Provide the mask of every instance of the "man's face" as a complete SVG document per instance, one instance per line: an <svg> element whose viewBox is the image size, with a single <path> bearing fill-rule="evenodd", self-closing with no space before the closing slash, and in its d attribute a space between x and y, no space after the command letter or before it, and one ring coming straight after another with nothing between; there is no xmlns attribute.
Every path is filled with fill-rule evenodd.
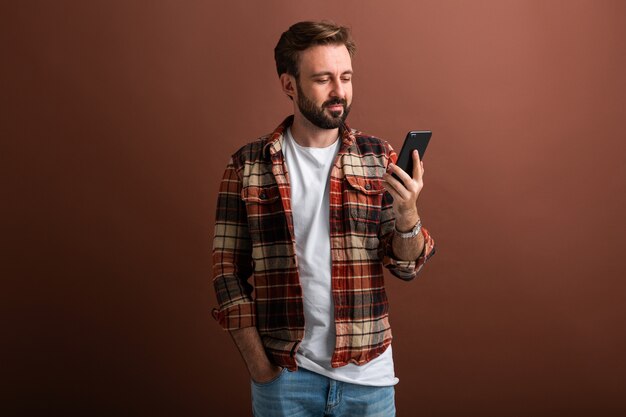
<svg viewBox="0 0 626 417"><path fill-rule="evenodd" d="M324 129L335 129L342 125L349 113L352 100L352 72L351 59L347 49L344 45L325 45L312 47L300 53L299 69L300 75L296 81L297 93L294 100L300 113L315 126Z"/></svg>

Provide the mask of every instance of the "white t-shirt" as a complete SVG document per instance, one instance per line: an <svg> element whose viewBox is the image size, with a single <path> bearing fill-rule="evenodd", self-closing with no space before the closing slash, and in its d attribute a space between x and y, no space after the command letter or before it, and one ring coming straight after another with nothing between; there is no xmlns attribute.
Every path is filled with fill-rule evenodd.
<svg viewBox="0 0 626 417"><path fill-rule="evenodd" d="M291 199L299 274L303 293L305 325L305 333L296 356L298 366L340 381L363 385L378 386L387 386L396 384L399 380L395 377L391 346L378 357L363 365L350 364L337 368L332 368L330 364L335 345L335 332L334 309L331 288L331 265L329 207L330 170L335 160L341 140L337 139L332 145L324 148L302 147L293 140L289 127L284 136L283 150L291 187Z"/></svg>

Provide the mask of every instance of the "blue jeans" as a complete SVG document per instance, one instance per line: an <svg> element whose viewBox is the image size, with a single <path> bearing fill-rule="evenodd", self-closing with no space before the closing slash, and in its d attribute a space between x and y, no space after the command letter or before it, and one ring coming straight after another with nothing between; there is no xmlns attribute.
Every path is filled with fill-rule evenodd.
<svg viewBox="0 0 626 417"><path fill-rule="evenodd" d="M251 382L252 388L252 399L253 413L255 417L354 417L395 417L394 386L376 387L359 385L337 381L299 367L295 373L284 369L280 375L275 379L266 383Z"/></svg>

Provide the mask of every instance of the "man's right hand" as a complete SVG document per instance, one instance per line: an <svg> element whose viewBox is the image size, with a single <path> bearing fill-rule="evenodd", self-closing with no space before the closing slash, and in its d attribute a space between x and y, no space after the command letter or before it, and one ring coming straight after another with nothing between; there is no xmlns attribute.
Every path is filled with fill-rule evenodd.
<svg viewBox="0 0 626 417"><path fill-rule="evenodd" d="M255 371L254 375L251 372L251 378L254 382L261 383L266 383L271 381L277 378L283 370L282 367L270 364L266 368L260 371Z"/></svg>
<svg viewBox="0 0 626 417"><path fill-rule="evenodd" d="M243 329L232 330L230 333L242 356L247 366L251 378L254 382L263 383L269 382L277 377L282 371L282 367L272 364L266 354L256 327L241 328Z"/></svg>

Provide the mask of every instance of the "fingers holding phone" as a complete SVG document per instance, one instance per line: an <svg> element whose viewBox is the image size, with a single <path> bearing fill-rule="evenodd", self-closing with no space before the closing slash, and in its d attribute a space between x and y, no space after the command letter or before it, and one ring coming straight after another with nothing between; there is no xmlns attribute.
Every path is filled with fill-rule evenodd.
<svg viewBox="0 0 626 417"><path fill-rule="evenodd" d="M431 131L409 131L407 134L397 160L397 165L410 175L414 174L413 154L412 150L417 150L419 154L419 160L423 160L425 152L429 143L432 133Z"/></svg>
<svg viewBox="0 0 626 417"><path fill-rule="evenodd" d="M413 151L413 173L412 178L417 179L419 173L419 180L421 181L423 177L425 171L424 170L424 164L421 160L419 156L419 152L416 150Z"/></svg>
<svg viewBox="0 0 626 417"><path fill-rule="evenodd" d="M417 191L418 195L423 185L423 177L424 169L422 160L433 132L427 131L409 131L406 136L396 164L390 164L389 172L391 173L393 178L389 180L385 180L393 189L396 195L389 190L393 197L410 198L403 190L414 192L412 183L415 181L419 189ZM400 168L398 170L393 167Z"/></svg>
<svg viewBox="0 0 626 417"><path fill-rule="evenodd" d="M426 148L432 135L432 131L410 131L406 137L396 164L390 163L387 172L383 175L384 187L394 199L393 206L396 217L396 228L401 231L412 228L420 218L417 209L417 200L423 187L424 166L422 161Z"/></svg>
<svg viewBox="0 0 626 417"><path fill-rule="evenodd" d="M390 163L387 172L383 177L385 189L391 194L394 199L394 203L398 200L402 205L415 203L423 186L423 176L424 170L422 161L420 161L418 150L411 151L412 167L412 175L410 175L398 165Z"/></svg>

